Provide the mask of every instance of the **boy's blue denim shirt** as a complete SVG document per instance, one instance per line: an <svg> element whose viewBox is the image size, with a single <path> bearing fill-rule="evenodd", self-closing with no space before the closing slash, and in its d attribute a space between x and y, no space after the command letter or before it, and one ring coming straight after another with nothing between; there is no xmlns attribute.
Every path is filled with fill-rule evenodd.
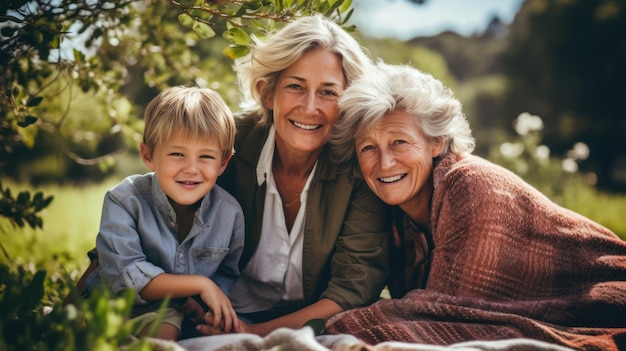
<svg viewBox="0 0 626 351"><path fill-rule="evenodd" d="M155 173L129 176L106 193L104 201L100 229L96 239L96 246L99 260L98 277L99 283L105 283L116 295L129 288L136 289L136 303L146 303L138 294L153 278L162 273L203 275L211 278L228 296L231 287L239 276L238 264L244 245L244 219L242 209L234 197L217 185L202 199L201 205L196 212L191 230L183 242L178 244L176 218L175 213L166 196L158 184Z"/></svg>

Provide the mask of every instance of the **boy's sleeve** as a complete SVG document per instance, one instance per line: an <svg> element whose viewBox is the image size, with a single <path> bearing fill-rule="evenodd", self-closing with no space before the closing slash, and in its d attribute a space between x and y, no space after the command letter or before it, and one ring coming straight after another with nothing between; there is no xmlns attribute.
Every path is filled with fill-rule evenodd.
<svg viewBox="0 0 626 351"><path fill-rule="evenodd" d="M161 268L156 266L147 261L140 242L140 237L137 231L137 220L132 216L133 211L126 206L108 191L104 200L100 230L96 239L96 245L99 261L99 279L112 289L114 294L118 294L129 288L136 289L136 302L145 302L138 294L153 278L165 271Z"/></svg>

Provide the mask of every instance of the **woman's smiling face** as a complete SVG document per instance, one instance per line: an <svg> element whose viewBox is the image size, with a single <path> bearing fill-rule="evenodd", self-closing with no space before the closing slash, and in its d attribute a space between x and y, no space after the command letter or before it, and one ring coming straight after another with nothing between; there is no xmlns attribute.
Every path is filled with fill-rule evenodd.
<svg viewBox="0 0 626 351"><path fill-rule="evenodd" d="M384 116L381 122L359 135L355 142L356 150L360 168L365 181L375 194L389 205L398 205L403 208L413 206L417 203L426 204L422 201L429 201L433 191L432 186L433 158L439 155L442 151L442 143L433 143L425 137L415 117L403 111L394 111Z"/></svg>
<svg viewBox="0 0 626 351"><path fill-rule="evenodd" d="M338 116L338 99L342 94L345 87L345 81L340 57L322 47L309 52L280 74L273 95L268 98L268 107L273 111L274 121L277 137L277 142L284 142L290 149L306 152L314 152L319 150L326 144L331 128Z"/></svg>

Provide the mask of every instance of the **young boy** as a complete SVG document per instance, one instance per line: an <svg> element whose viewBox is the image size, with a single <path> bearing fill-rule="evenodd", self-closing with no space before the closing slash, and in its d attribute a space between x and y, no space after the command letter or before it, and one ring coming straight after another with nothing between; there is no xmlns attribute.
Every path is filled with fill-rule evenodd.
<svg viewBox="0 0 626 351"><path fill-rule="evenodd" d="M238 263L243 249L244 237L244 217L238 202L227 192L215 184L217 178L224 170L232 155L235 133L235 123L231 112L220 96L212 90L194 87L173 87L163 91L149 103L144 114L145 126L140 152L144 163L151 173L130 176L105 194L100 230L95 241L99 260L98 281L109 287L115 294L132 287L137 293L132 315L138 326L138 336L145 336L156 320L158 308L166 297L173 299L155 337L172 340L179 340L184 314L182 305L175 299L199 296L217 318L215 325L219 324L228 331L237 326L239 322L228 298L229 291L239 275Z"/></svg>

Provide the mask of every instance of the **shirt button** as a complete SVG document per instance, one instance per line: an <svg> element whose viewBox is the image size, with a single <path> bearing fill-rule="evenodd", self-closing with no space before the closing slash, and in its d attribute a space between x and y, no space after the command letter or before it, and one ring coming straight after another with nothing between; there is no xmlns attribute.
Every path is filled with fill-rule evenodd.
<svg viewBox="0 0 626 351"><path fill-rule="evenodd" d="M181 261L184 257L184 256L182 252L180 252L178 253L178 257Z"/></svg>

